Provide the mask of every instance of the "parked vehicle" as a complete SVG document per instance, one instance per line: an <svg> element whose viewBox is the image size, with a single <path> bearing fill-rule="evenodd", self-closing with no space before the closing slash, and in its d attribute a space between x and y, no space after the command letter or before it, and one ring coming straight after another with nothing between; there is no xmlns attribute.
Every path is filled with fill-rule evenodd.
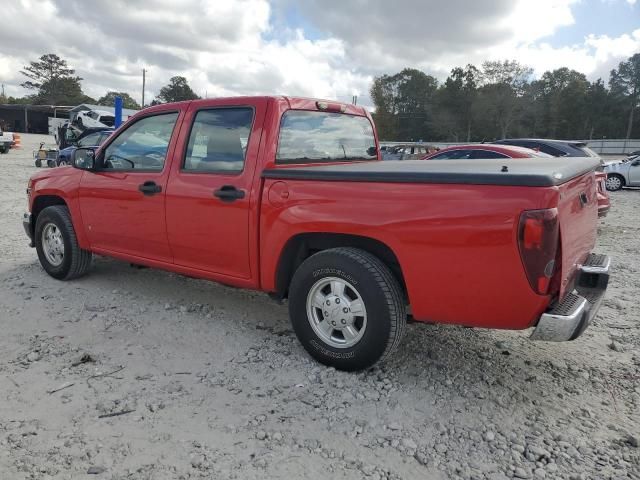
<svg viewBox="0 0 640 480"><path fill-rule="evenodd" d="M68 122L58 127L55 137L59 150L63 150L71 146L76 146L79 141L85 137L93 133L106 131L111 132L115 131L113 127L90 127L81 129L72 123Z"/></svg>
<svg viewBox="0 0 640 480"><path fill-rule="evenodd" d="M407 145L402 144L400 145L396 145L392 147L386 147L385 150L381 150L382 154L382 160L409 160L418 159L426 155L435 150L435 147L426 144L422 145L409 144Z"/></svg>
<svg viewBox="0 0 640 480"><path fill-rule="evenodd" d="M516 159L380 162L377 138L370 114L360 106L279 96L196 100L150 107L140 112L96 149L77 148L71 168L52 169L32 176L27 187L29 210L22 223L47 274L67 281L87 273L94 253L230 285L264 291L279 299L288 298L291 323L302 345L318 361L347 371L367 368L397 348L405 331L408 305L415 320L514 330L535 327L532 339L554 341L575 340L597 313L608 283L609 257L590 253L596 240L597 211L594 158L532 159L526 162Z"/></svg>
<svg viewBox="0 0 640 480"><path fill-rule="evenodd" d="M586 142L544 139L504 139L492 143L495 145L510 145L523 147L531 149L557 157L591 157L599 159L601 165L596 174L598 190L598 195L599 217L605 217L611 208L609 195L605 184L607 179L606 175L603 171L604 163L600 156L588 147Z"/></svg>
<svg viewBox="0 0 640 480"><path fill-rule="evenodd" d="M13 133L9 132L4 132L0 129L0 152L1 154L8 153L10 149L13 142Z"/></svg>
<svg viewBox="0 0 640 480"><path fill-rule="evenodd" d="M506 145L512 145L524 147L540 151L556 157L593 157L600 158L599 155L589 148L586 142L580 141L574 141L547 139L517 138L519 139L504 139L493 142L493 144Z"/></svg>
<svg viewBox="0 0 640 480"><path fill-rule="evenodd" d="M462 145L449 147L422 157L423 160L466 159L514 158L524 158L545 157L549 158L552 156L541 152L527 148L508 145L472 144L468 145Z"/></svg>
<svg viewBox="0 0 640 480"><path fill-rule="evenodd" d="M74 146L70 146L59 151L57 159L57 166L63 166L70 165L73 152L79 147L97 147L103 143L112 133L114 129L101 129L103 130L96 131L83 136L78 140Z"/></svg>
<svg viewBox="0 0 640 480"><path fill-rule="evenodd" d="M90 110L84 111L77 112L76 117L74 122L81 128L100 127L114 127L115 123L115 117L111 112L99 110Z"/></svg>
<svg viewBox="0 0 640 480"><path fill-rule="evenodd" d="M634 156L621 161L605 164L606 184L607 191L616 191L626 186L640 186L640 156Z"/></svg>

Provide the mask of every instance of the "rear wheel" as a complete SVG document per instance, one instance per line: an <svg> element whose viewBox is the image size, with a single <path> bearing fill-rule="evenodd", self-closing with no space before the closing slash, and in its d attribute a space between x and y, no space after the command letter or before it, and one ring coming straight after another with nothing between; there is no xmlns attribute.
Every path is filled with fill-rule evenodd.
<svg viewBox="0 0 640 480"><path fill-rule="evenodd" d="M56 279L69 280L84 275L89 269L91 265L92 255L90 251L83 250L79 247L69 211L66 206L56 205L43 209L37 216L34 235L36 249L41 264L47 273Z"/></svg>
<svg viewBox="0 0 640 480"><path fill-rule="evenodd" d="M300 341L309 354L321 363L343 370L351 371L365 369L390 355L400 343L406 327L406 312L404 299L400 285L387 266L376 257L363 250L348 247L331 249L320 252L305 260L295 273L291 283L289 298L289 312L293 327Z"/></svg>
<svg viewBox="0 0 640 480"><path fill-rule="evenodd" d="M617 174L608 174L606 181L606 189L610 191L615 191L620 190L624 186L625 182L623 177Z"/></svg>

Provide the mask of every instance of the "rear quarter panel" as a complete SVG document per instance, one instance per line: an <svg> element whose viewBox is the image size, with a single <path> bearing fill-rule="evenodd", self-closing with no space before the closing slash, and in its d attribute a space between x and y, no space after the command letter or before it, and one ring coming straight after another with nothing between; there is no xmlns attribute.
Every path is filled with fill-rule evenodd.
<svg viewBox="0 0 640 480"><path fill-rule="evenodd" d="M286 180L286 187L289 193L286 202L269 203L269 189L278 180L266 178L262 196L260 253L262 286L266 291L274 290L277 264L283 248L289 239L299 233L320 232L343 233L370 237L385 243L398 257L406 283L413 315L417 320L459 324L492 328L520 329L530 327L548 305L549 297L536 295L528 283L519 254L516 237L521 210L546 208L558 205L558 187L541 188L469 185L409 184ZM283 188L281 179L277 188Z"/></svg>

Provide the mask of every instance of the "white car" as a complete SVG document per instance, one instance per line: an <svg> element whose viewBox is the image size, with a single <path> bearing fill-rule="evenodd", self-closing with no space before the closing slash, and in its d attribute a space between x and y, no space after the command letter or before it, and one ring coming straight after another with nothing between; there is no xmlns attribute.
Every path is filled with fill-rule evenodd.
<svg viewBox="0 0 640 480"><path fill-rule="evenodd" d="M113 127L115 123L115 116L111 112L98 110L89 110L87 111L82 111L78 112L74 121L80 128L95 127Z"/></svg>
<svg viewBox="0 0 640 480"><path fill-rule="evenodd" d="M619 190L625 186L640 186L640 156L635 156L621 161L605 163L604 170L607 175L606 186L607 190L614 191Z"/></svg>
<svg viewBox="0 0 640 480"><path fill-rule="evenodd" d="M9 132L2 132L0 129L0 153L8 153L9 149L10 149L13 142L13 133Z"/></svg>

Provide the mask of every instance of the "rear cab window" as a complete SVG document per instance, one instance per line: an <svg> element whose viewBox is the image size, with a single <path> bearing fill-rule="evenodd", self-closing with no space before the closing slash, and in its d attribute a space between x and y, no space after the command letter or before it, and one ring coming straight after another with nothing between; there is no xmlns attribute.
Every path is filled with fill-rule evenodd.
<svg viewBox="0 0 640 480"><path fill-rule="evenodd" d="M373 127L367 117L346 114L315 111L289 110L282 115L276 159L276 164L295 164L341 162L377 160L377 151Z"/></svg>

